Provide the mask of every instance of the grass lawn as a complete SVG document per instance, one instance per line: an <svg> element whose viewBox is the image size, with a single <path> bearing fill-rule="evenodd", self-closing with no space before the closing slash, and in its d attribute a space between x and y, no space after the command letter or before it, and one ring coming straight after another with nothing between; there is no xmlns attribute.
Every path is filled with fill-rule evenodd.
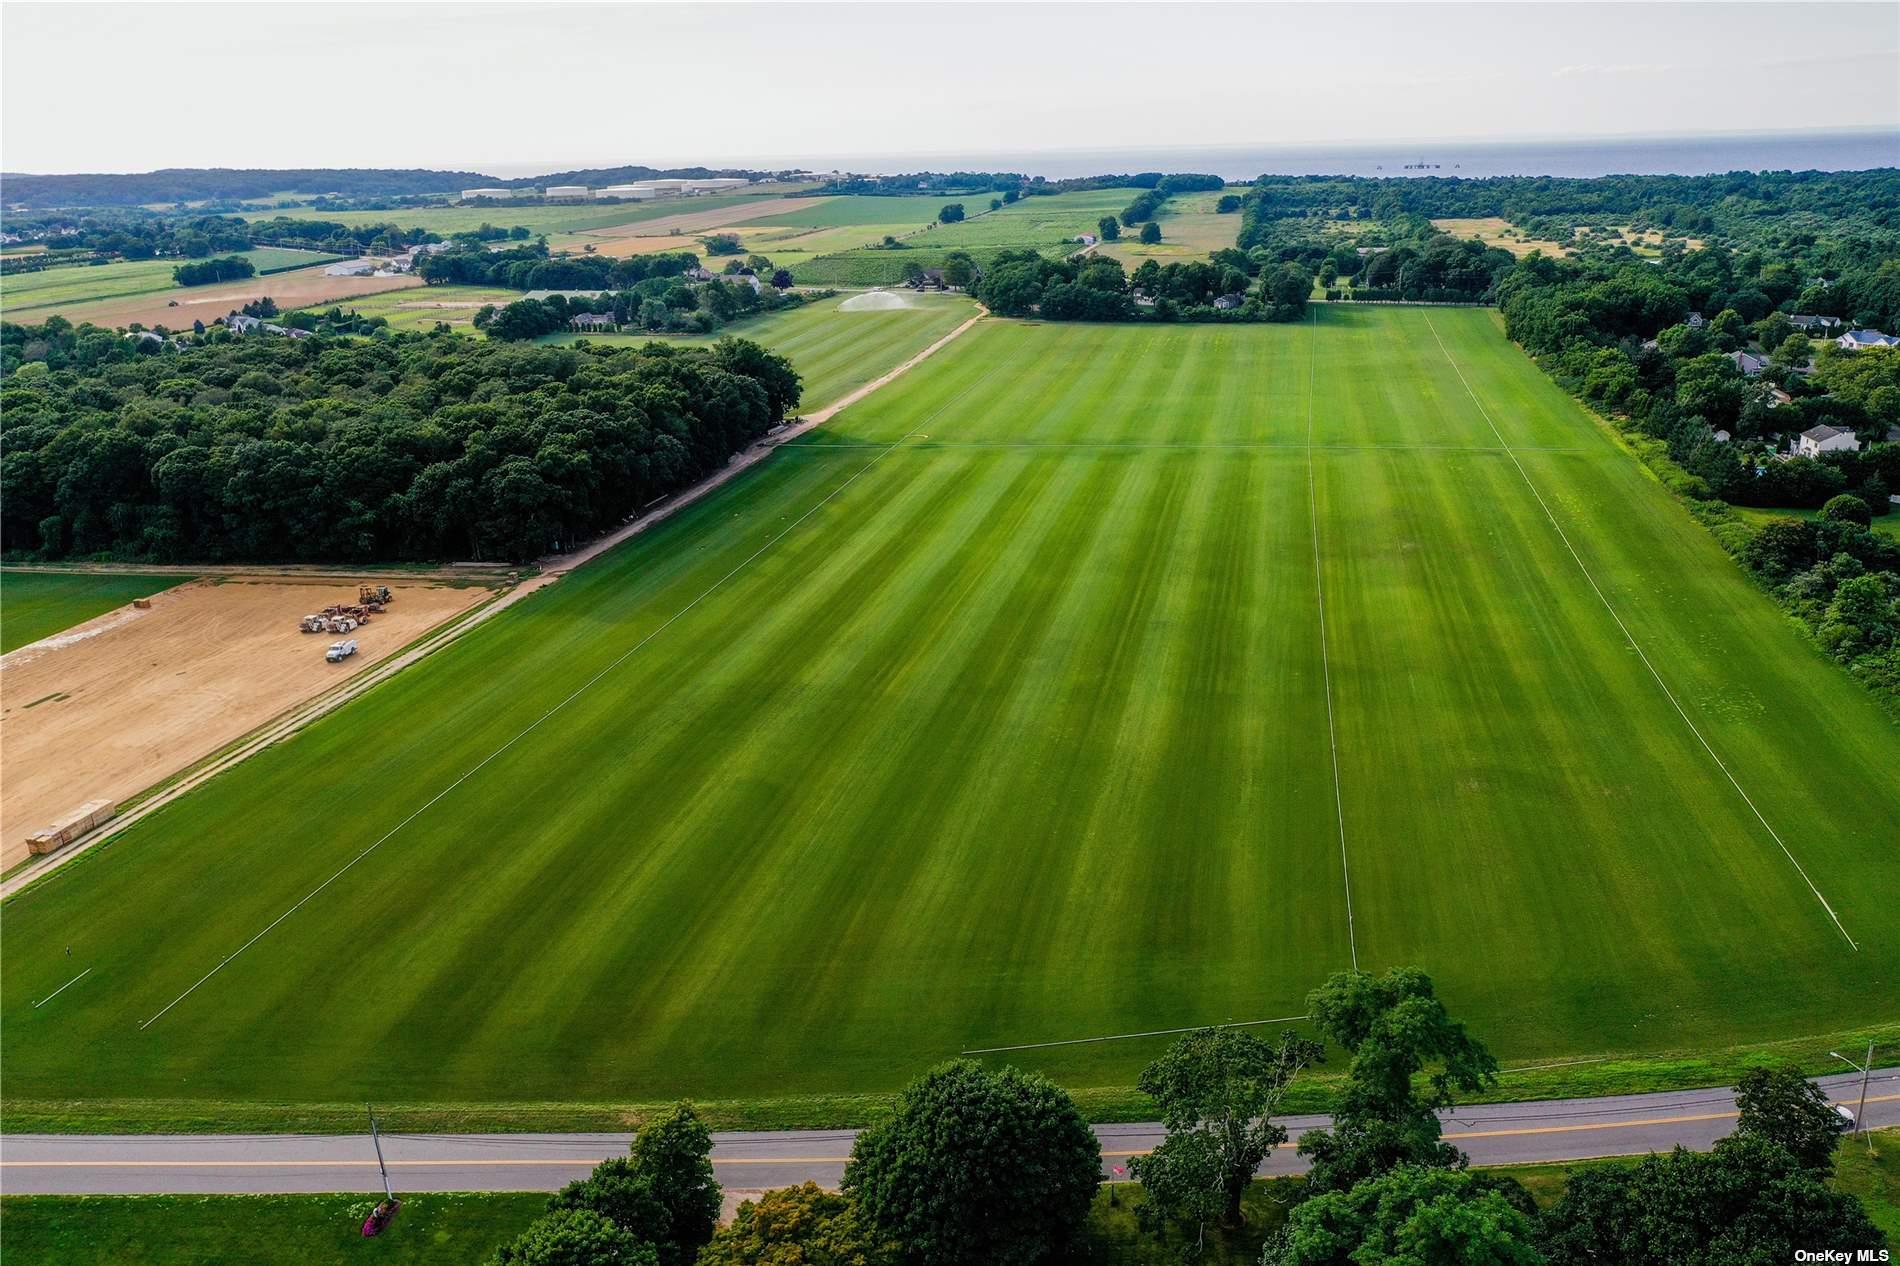
<svg viewBox="0 0 1900 1266"><path fill-rule="evenodd" d="M354 226L393 223L403 228L419 227L446 236L480 227L484 223L504 228L524 226L537 235L553 235L615 226L692 211L708 211L762 197L779 197L790 191L786 186L763 186L755 193L616 203L587 202L554 204L431 207L365 211L326 211L310 208L262 211L247 218L263 221L281 216L292 219L312 219Z"/></svg>
<svg viewBox="0 0 1900 1266"><path fill-rule="evenodd" d="M0 569L0 654L39 640L113 609L136 598L145 597L182 582L183 577L71 573L55 574Z"/></svg>
<svg viewBox="0 0 1900 1266"><path fill-rule="evenodd" d="M376 1201L361 1195L186 1196L101 1197L10 1196L0 1201L7 1259L16 1266L325 1266L371 1262L397 1266L474 1266L517 1235L545 1209L546 1193L427 1193L407 1196L396 1219L381 1236L365 1241L359 1228Z"/></svg>
<svg viewBox="0 0 1900 1266"><path fill-rule="evenodd" d="M1166 201L1155 218L1163 234L1163 241L1153 244L1142 244L1138 239L1139 228L1123 229L1123 236L1114 242L1102 244L1099 250L1121 260L1131 270L1147 258L1155 258L1159 264L1201 261L1214 251L1235 246L1241 224L1240 213L1219 214L1214 208L1228 190L1174 195Z"/></svg>
<svg viewBox="0 0 1900 1266"><path fill-rule="evenodd" d="M1811 520L1818 519L1820 511L1813 509L1779 508L1763 508L1736 506L1731 508L1737 516L1754 526L1759 527L1777 519L1790 519ZM1890 513L1884 516L1876 517L1871 522L1872 531L1900 539L1900 513Z"/></svg>
<svg viewBox="0 0 1900 1266"><path fill-rule="evenodd" d="M310 305L303 310L321 314L338 307L346 313L354 311L366 317L380 316L388 320L393 330L427 331L440 321L465 333L475 333L473 323L476 312L484 305L504 306L523 297L522 292L493 287L443 285L390 291L343 300Z"/></svg>
<svg viewBox="0 0 1900 1266"><path fill-rule="evenodd" d="M861 243L878 232L891 232L903 242L903 249L875 249L836 241L841 229L829 237L839 248L807 258L781 257L761 238L755 248L791 268L795 279L808 284L887 285L900 281L905 264L939 268L951 250L968 251L981 261L1000 250L1034 249L1054 257L1082 249L1073 241L1079 233L1096 233L1100 217L1121 211L1137 192L1131 189L1106 189L1025 198L992 212L987 210L989 195L934 200L879 198L880 203L913 204L927 222L945 202L963 201L971 217L959 223L918 228L919 220L913 219L907 229L855 229ZM789 244L820 252L824 247L809 239L793 239Z"/></svg>
<svg viewBox="0 0 1900 1266"><path fill-rule="evenodd" d="M103 1100L131 1119L142 1102L600 1102L887 1091L960 1050L1298 1014L1305 992L1332 969L1415 963L1434 973L1453 1010L1509 1061L1682 1050L1827 1032L1893 1018L1878 982L1900 968L1900 872L1890 863L1900 735L1865 692L1804 639L1676 502L1500 334L1493 312L1320 306L1313 326L1098 327L993 321L730 486L143 822L5 908L11 950L0 967L7 1113ZM1076 1087L1128 1086L1159 1040L1051 1048L1008 1057ZM49 1007L31 1008L78 963L93 972ZM1850 949L1795 860L1859 943Z"/></svg>
<svg viewBox="0 0 1900 1266"><path fill-rule="evenodd" d="M731 324L717 336L657 339L643 335L555 335L547 341L569 343L583 337L593 343L631 345L655 341L705 345L724 335L747 338L790 358L804 385L802 411L809 412L832 402L902 363L977 313L973 302L956 296L918 296L911 299L917 307L890 310L839 311L849 297L843 296Z"/></svg>
<svg viewBox="0 0 1900 1266"><path fill-rule="evenodd" d="M160 259L49 268L39 272L7 275L0 283L0 304L9 319L35 323L53 312L96 301L175 290L182 291L198 288L178 286L173 280L173 270L186 260ZM269 247L231 253L249 259L260 274L279 272L288 268L332 262L338 256Z"/></svg>

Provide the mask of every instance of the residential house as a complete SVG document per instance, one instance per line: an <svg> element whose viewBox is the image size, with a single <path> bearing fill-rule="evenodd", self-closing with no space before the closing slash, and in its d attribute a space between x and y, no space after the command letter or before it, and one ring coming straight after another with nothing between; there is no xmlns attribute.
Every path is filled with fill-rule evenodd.
<svg viewBox="0 0 1900 1266"><path fill-rule="evenodd" d="M1241 294L1235 293L1220 295L1213 301L1213 307L1224 311L1237 309L1243 305L1245 297Z"/></svg>
<svg viewBox="0 0 1900 1266"><path fill-rule="evenodd" d="M1713 438L1715 442L1722 443L1728 443L1731 439L1731 433L1725 429L1717 429L1713 431Z"/></svg>
<svg viewBox="0 0 1900 1266"><path fill-rule="evenodd" d="M1786 318L1792 326L1804 333L1809 334L1819 333L1824 335L1840 323L1836 318L1821 315L1805 314L1792 314Z"/></svg>
<svg viewBox="0 0 1900 1266"><path fill-rule="evenodd" d="M1798 456L1817 457L1826 452L1845 451L1858 451L1861 446L1854 432L1825 425L1820 425L1803 432L1797 439L1795 451Z"/></svg>
<svg viewBox="0 0 1900 1266"><path fill-rule="evenodd" d="M1085 247L1092 247L1098 244L1098 239L1097 235L1088 233L1083 233L1076 236L1074 241Z"/></svg>
<svg viewBox="0 0 1900 1266"><path fill-rule="evenodd" d="M1699 311L1691 311L1688 315L1686 322L1687 326L1691 329L1700 329L1704 327L1706 323L1705 319Z"/></svg>
<svg viewBox="0 0 1900 1266"><path fill-rule="evenodd" d="M1767 358L1744 351L1735 351L1728 355L1740 373L1751 378L1760 376L1769 365Z"/></svg>
<svg viewBox="0 0 1900 1266"><path fill-rule="evenodd" d="M615 332L619 328L612 314L583 313L575 316L569 321L570 329L582 332Z"/></svg>
<svg viewBox="0 0 1900 1266"><path fill-rule="evenodd" d="M1884 347L1900 347L1900 339L1872 329L1851 329L1837 338L1837 345L1846 350L1861 350Z"/></svg>
<svg viewBox="0 0 1900 1266"><path fill-rule="evenodd" d="M238 313L232 313L226 317L225 324L230 331L237 334L248 334L258 329L262 324L261 319Z"/></svg>

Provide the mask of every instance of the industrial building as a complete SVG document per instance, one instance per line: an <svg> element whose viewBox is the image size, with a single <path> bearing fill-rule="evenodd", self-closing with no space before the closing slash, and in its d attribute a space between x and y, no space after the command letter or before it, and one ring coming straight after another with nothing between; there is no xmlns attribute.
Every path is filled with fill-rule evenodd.
<svg viewBox="0 0 1900 1266"><path fill-rule="evenodd" d="M591 195L589 188L583 185L548 186L545 197L550 200L587 200Z"/></svg>
<svg viewBox="0 0 1900 1266"><path fill-rule="evenodd" d="M466 201L482 198L497 199L510 199L537 196L539 191L532 188L477 188L461 190L461 200Z"/></svg>

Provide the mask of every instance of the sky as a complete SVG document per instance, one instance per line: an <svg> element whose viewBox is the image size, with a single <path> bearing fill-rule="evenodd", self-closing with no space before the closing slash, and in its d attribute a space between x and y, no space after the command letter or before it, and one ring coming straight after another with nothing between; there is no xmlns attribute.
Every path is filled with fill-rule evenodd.
<svg viewBox="0 0 1900 1266"><path fill-rule="evenodd" d="M777 168L859 156L1029 154L1075 148L1353 144L1397 140L1538 139L1900 125L1900 3L1504 4L351 4L5 4L0 7L0 169L13 172L143 171L163 167L425 167L517 175L587 166L748 163Z"/></svg>

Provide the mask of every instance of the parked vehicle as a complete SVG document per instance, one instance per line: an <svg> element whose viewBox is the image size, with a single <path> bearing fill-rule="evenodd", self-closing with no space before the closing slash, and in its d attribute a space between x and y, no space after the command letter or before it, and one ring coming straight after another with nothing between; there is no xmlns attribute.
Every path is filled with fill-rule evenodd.
<svg viewBox="0 0 1900 1266"><path fill-rule="evenodd" d="M335 642L328 647L326 653L326 661L333 663L341 662L356 653L358 648L358 643L354 639Z"/></svg>

